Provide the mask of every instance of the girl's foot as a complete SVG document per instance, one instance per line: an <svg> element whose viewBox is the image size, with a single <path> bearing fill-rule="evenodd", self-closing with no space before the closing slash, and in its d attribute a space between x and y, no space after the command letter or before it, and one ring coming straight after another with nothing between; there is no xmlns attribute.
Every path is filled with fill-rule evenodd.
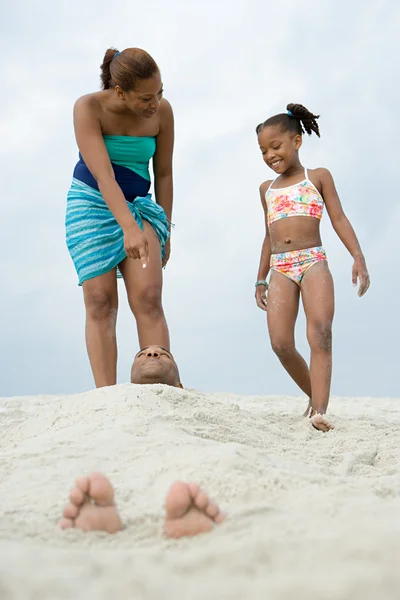
<svg viewBox="0 0 400 600"><path fill-rule="evenodd" d="M320 431L327 432L335 428L334 427L330 422L329 424L329 422L326 416L326 415L319 413L313 411L313 413L311 416L311 423L314 428Z"/></svg>

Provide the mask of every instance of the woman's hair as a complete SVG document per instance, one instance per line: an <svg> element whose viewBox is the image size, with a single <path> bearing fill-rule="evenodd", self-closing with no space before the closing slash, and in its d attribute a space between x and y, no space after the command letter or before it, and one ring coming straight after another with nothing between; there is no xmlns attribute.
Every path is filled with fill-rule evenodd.
<svg viewBox="0 0 400 600"><path fill-rule="evenodd" d="M257 136L265 127L269 126L280 125L282 133L288 131L301 135L305 132L310 135L313 131L319 138L320 135L319 127L317 121L320 115L315 115L306 109L303 105L291 103L287 105L287 113L281 113L271 117L257 126L256 130Z"/></svg>
<svg viewBox="0 0 400 600"><path fill-rule="evenodd" d="M144 50L137 48L128 48L120 52L114 48L110 48L106 51L101 68L101 75L102 89L109 89L118 85L126 92L131 91L135 88L136 80L149 78L160 72L157 64L151 56Z"/></svg>

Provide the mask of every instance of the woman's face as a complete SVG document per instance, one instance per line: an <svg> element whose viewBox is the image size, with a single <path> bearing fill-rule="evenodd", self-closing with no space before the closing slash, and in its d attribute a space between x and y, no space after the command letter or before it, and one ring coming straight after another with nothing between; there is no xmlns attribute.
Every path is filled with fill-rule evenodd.
<svg viewBox="0 0 400 600"><path fill-rule="evenodd" d="M128 92L123 91L119 86L116 86L116 91L119 97L125 101L127 108L133 112L138 116L144 118L149 119L155 115L159 108L163 92L160 72L151 77L146 79L137 79L136 82L135 89Z"/></svg>

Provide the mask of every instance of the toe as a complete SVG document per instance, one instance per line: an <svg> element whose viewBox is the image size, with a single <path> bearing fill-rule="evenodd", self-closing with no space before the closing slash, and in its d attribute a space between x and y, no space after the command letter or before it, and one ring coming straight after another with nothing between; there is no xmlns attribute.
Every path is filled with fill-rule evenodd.
<svg viewBox="0 0 400 600"><path fill-rule="evenodd" d="M110 506L114 504L114 491L112 486L109 480L103 474L97 473L93 473L88 477L89 483L89 488L88 493L98 505L103 506Z"/></svg>
<svg viewBox="0 0 400 600"><path fill-rule="evenodd" d="M204 511L209 503L209 499L207 494L200 489L198 493L194 498L193 501L195 506L199 509Z"/></svg>
<svg viewBox="0 0 400 600"><path fill-rule="evenodd" d="M187 484L177 481L170 488L165 501L165 507L168 519L174 519L182 517L189 509L192 503L191 494L189 487Z"/></svg>
<svg viewBox="0 0 400 600"><path fill-rule="evenodd" d="M221 511L219 511L217 515L214 518L214 522L217 524L219 524L223 522L226 518L226 513Z"/></svg>
<svg viewBox="0 0 400 600"><path fill-rule="evenodd" d="M80 490L83 494L85 496L88 494L89 490L89 478L87 477L81 477L76 480L76 488Z"/></svg>
<svg viewBox="0 0 400 600"><path fill-rule="evenodd" d="M210 500L208 504L205 508L205 513L210 517L214 519L218 515L219 511L219 507L218 506L215 502L211 501Z"/></svg>
<svg viewBox="0 0 400 600"><path fill-rule="evenodd" d="M79 507L83 504L85 499L85 495L81 489L77 487L76 487L71 490L71 491L69 495L69 498L72 504L74 504Z"/></svg>
<svg viewBox="0 0 400 600"><path fill-rule="evenodd" d="M70 503L65 506L63 513L63 517L70 519L75 519L79 513L79 507L72 503Z"/></svg>
<svg viewBox="0 0 400 600"><path fill-rule="evenodd" d="M221 511L219 507L215 502L210 500L208 505L206 507L204 512L208 516L214 520L214 522L218 524L223 522L226 517L226 514Z"/></svg>
<svg viewBox="0 0 400 600"><path fill-rule="evenodd" d="M200 490L200 486L196 483L193 482L189 483L188 482L187 486L189 490L192 499L194 499L196 497Z"/></svg>
<svg viewBox="0 0 400 600"><path fill-rule="evenodd" d="M67 518L63 518L60 522L59 526L60 524L61 529L65 529L72 528L74 527L74 523L72 519Z"/></svg>

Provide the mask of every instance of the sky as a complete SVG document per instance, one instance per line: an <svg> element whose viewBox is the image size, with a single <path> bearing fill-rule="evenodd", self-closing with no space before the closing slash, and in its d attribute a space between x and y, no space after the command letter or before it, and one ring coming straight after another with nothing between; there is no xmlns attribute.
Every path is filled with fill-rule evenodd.
<svg viewBox="0 0 400 600"><path fill-rule="evenodd" d="M258 189L261 182L273 176L262 160L254 130L258 123L284 110L289 102L301 103L320 116L321 139L305 136L300 158L307 168L326 167L332 172L345 210L359 237L371 276L371 290L360 300L351 282L352 259L333 230L326 213L322 223L322 236L335 282L336 308L333 332L333 395L399 397L399 313L400 281L398 270L400 211L397 180L400 90L398 75L400 5L392 0L283 0L211 1L153 0L151 4L119 0L107 3L97 0L19 1L3 5L0 32L2 94L0 98L1 223L0 256L2 279L0 299L0 396L77 393L94 387L85 347L83 297L64 240L65 201L77 155L72 123L72 106L79 96L99 89L100 66L106 48L142 47L151 53L161 68L165 93L175 113L174 203L171 259L164 273L164 306L171 334L171 345L185 386L201 390L250 394L301 394L271 351L264 314L254 303L254 288L265 227ZM138 348L135 325L120 281L118 382L128 382L131 362ZM298 349L309 359L304 317L301 310L296 330Z"/></svg>

